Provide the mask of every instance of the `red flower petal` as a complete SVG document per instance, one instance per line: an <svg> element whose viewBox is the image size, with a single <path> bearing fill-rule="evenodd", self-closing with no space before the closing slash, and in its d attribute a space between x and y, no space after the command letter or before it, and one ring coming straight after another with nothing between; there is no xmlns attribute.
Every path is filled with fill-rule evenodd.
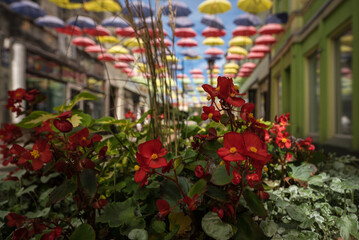
<svg viewBox="0 0 359 240"><path fill-rule="evenodd" d="M64 133L70 132L71 131L73 127L71 123L71 122L67 121L69 120L64 120L54 119L53 122L54 126L60 131Z"/></svg>
<svg viewBox="0 0 359 240"><path fill-rule="evenodd" d="M156 204L160 214L163 216L166 216L169 212L170 207L169 203L165 200L161 199L158 199L156 202Z"/></svg>

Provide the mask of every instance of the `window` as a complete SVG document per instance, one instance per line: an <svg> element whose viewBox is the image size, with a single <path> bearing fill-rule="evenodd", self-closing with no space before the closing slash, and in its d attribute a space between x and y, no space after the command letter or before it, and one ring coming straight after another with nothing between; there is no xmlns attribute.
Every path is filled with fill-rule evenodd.
<svg viewBox="0 0 359 240"><path fill-rule="evenodd" d="M319 107L320 99L320 53L317 51L313 53L313 54L309 56L308 61L308 75L309 83L308 81L309 89L309 132L314 133L318 133L319 129L319 117L320 111Z"/></svg>
<svg viewBox="0 0 359 240"><path fill-rule="evenodd" d="M336 105L336 133L339 134L350 135L352 130L352 61L353 39L352 31L353 30L349 29L335 39L335 61L336 73L335 72L336 80L336 93L335 97Z"/></svg>

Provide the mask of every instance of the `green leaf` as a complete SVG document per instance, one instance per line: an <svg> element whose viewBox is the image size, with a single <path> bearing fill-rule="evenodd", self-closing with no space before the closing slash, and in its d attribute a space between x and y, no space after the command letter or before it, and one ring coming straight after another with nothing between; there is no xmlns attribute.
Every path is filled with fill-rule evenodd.
<svg viewBox="0 0 359 240"><path fill-rule="evenodd" d="M26 213L26 216L29 218L38 218L47 216L50 212L51 208L49 207L47 208L45 208L41 210L35 211L37 212L30 212Z"/></svg>
<svg viewBox="0 0 359 240"><path fill-rule="evenodd" d="M148 238L148 234L146 230L142 229L133 229L129 232L128 237L129 239L134 240L147 240Z"/></svg>
<svg viewBox="0 0 359 240"><path fill-rule="evenodd" d="M102 124L100 125L107 124L112 124L117 121L116 120L116 119L112 117L108 116L106 116L101 118L100 118L94 121L96 122L93 123L98 124Z"/></svg>
<svg viewBox="0 0 359 240"><path fill-rule="evenodd" d="M54 172L56 173L52 173L46 176L41 176L40 180L42 183L46 183L52 178L54 178L60 175L60 173Z"/></svg>
<svg viewBox="0 0 359 240"><path fill-rule="evenodd" d="M226 202L228 200L227 197L227 193L222 189L218 187L211 185L209 186L208 186L206 194L207 195L212 198L219 201Z"/></svg>
<svg viewBox="0 0 359 240"><path fill-rule="evenodd" d="M341 217L339 222L340 234L343 240L348 240L351 234L354 235L358 235L357 223L357 219L355 215L354 214L352 215L345 215Z"/></svg>
<svg viewBox="0 0 359 240"><path fill-rule="evenodd" d="M195 125L190 125L186 126L183 130L182 128L181 134L181 137L184 139L188 138L198 133L201 129L197 124L193 124Z"/></svg>
<svg viewBox="0 0 359 240"><path fill-rule="evenodd" d="M168 202L169 203L171 207L177 204L178 200L181 200L183 197L177 186L174 182L169 180L166 180L161 183L161 188L162 198ZM186 196L191 186L187 178L182 177L178 177L179 183ZM179 207L178 206L173 210L175 211L179 211Z"/></svg>
<svg viewBox="0 0 359 240"><path fill-rule="evenodd" d="M93 228L88 224L84 223L77 227L70 237L70 240L95 240L95 232Z"/></svg>
<svg viewBox="0 0 359 240"><path fill-rule="evenodd" d="M149 110L144 113L142 115L136 122L139 123L143 123L145 119L146 119L149 114L152 114L152 110Z"/></svg>
<svg viewBox="0 0 359 240"><path fill-rule="evenodd" d="M36 127L40 125L44 122L50 119L52 119L56 117L56 115L47 112L41 111L33 111L32 113L21 120L21 122L17 124L18 127L25 128L32 128Z"/></svg>
<svg viewBox="0 0 359 240"><path fill-rule="evenodd" d="M60 186L54 189L55 190L51 192L49 196L49 200L47 204L47 206L48 206L57 202L65 198L68 194L73 193L76 189L76 184L75 184L69 180L65 180Z"/></svg>
<svg viewBox="0 0 359 240"><path fill-rule="evenodd" d="M301 222L305 222L303 221L307 220L306 214L305 214L303 210L300 206L292 205L291 205L286 207L286 210L290 217L295 220Z"/></svg>
<svg viewBox="0 0 359 240"><path fill-rule="evenodd" d="M186 163L192 162L194 161L197 154L197 153L190 148L187 148L183 156L183 161Z"/></svg>
<svg viewBox="0 0 359 240"><path fill-rule="evenodd" d="M303 181L308 181L309 177L317 171L317 168L312 164L305 163L297 167L293 165L290 165L290 167L292 170L292 177Z"/></svg>
<svg viewBox="0 0 359 240"><path fill-rule="evenodd" d="M163 240L170 240L174 239L174 238L179 230L180 228L180 226L179 225L175 225L171 231L170 232L170 233L165 236Z"/></svg>
<svg viewBox="0 0 359 240"><path fill-rule="evenodd" d="M90 169L84 169L81 174L80 177L82 188L83 186L88 197L92 197L96 193L97 187L96 177L96 173L94 170Z"/></svg>
<svg viewBox="0 0 359 240"><path fill-rule="evenodd" d="M70 111L78 102L86 100L94 100L94 101L98 100L97 96L88 92L81 92L81 93L75 96L65 108L66 111Z"/></svg>
<svg viewBox="0 0 359 240"><path fill-rule="evenodd" d="M195 183L190 190L188 194L188 196L192 198L195 194L199 194L197 195L199 196L203 194L203 192L205 192L207 184L207 181L203 179L201 179Z"/></svg>
<svg viewBox="0 0 359 240"><path fill-rule="evenodd" d="M218 163L222 161L220 157L218 156L217 151L219 148L224 147L216 140L213 140L209 141L205 141L203 145L202 143L200 150L198 151L205 156L213 160Z"/></svg>
<svg viewBox="0 0 359 240"><path fill-rule="evenodd" d="M261 221L260 226L264 233L267 237L272 237L277 232L278 226L273 220L269 220L267 219L263 221Z"/></svg>
<svg viewBox="0 0 359 240"><path fill-rule="evenodd" d="M243 195L244 198L247 204L247 205L252 212L258 216L262 217L262 218L266 217L267 214L265 209L262 203L258 197L257 198L256 194L247 188L247 189L244 190Z"/></svg>
<svg viewBox="0 0 359 240"><path fill-rule="evenodd" d="M244 214L242 214L238 216L237 223L237 231L235 236L234 237L235 240L261 240L266 239L266 238L263 232L259 226L255 223L250 215Z"/></svg>
<svg viewBox="0 0 359 240"><path fill-rule="evenodd" d="M191 228L192 219L187 215L186 215L182 212L175 212L171 211L171 212L168 216L168 217L170 224L169 228L171 232L176 226L180 226L179 230L178 230L177 234L183 234L187 232L191 231L192 227Z"/></svg>
<svg viewBox="0 0 359 240"><path fill-rule="evenodd" d="M211 182L216 185L223 186L228 184L232 182L233 176L231 172L229 176L225 168L225 165L219 165L214 172L211 179Z"/></svg>
<svg viewBox="0 0 359 240"><path fill-rule="evenodd" d="M222 116L221 114L220 122L224 125L226 126L230 120L230 117L228 115L224 114Z"/></svg>
<svg viewBox="0 0 359 240"><path fill-rule="evenodd" d="M200 124L202 121L203 123L203 121L200 115L198 116L192 116L187 120L194 121L198 124Z"/></svg>
<svg viewBox="0 0 359 240"><path fill-rule="evenodd" d="M152 220L151 227L156 233L163 233L166 229L166 223L164 221L160 221L154 220L153 222Z"/></svg>
<svg viewBox="0 0 359 240"><path fill-rule="evenodd" d="M16 194L17 197L23 196L22 195L27 193L34 192L34 191L37 187L37 185L32 185L26 188L22 187Z"/></svg>
<svg viewBox="0 0 359 240"><path fill-rule="evenodd" d="M207 235L217 240L225 240L230 239L233 235L233 230L231 225L227 223L222 222L217 213L212 212L208 212L202 219L201 226L202 224L202 228Z"/></svg>
<svg viewBox="0 0 359 240"><path fill-rule="evenodd" d="M77 126L86 127L92 126L91 125L93 121L92 117L88 114L87 114L80 112L73 112L72 115L72 117L68 120L72 123L73 127L79 127Z"/></svg>

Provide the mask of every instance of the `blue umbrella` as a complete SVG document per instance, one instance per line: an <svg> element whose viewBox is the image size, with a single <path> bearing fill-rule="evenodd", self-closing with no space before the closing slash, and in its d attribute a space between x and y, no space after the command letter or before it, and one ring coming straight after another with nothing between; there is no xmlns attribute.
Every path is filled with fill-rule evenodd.
<svg viewBox="0 0 359 240"><path fill-rule="evenodd" d="M247 26L258 26L263 24L262 20L258 17L252 14L241 14L243 15L239 15L234 21L234 22L236 25Z"/></svg>
<svg viewBox="0 0 359 240"><path fill-rule="evenodd" d="M195 57L196 57L200 54L196 51L191 49L184 49L186 50L182 50L181 53L182 55L194 58Z"/></svg>
<svg viewBox="0 0 359 240"><path fill-rule="evenodd" d="M288 13L284 12L280 13L279 13L272 15L270 15L266 17L265 22L266 24L271 23L283 24L287 23L288 19Z"/></svg>
<svg viewBox="0 0 359 240"><path fill-rule="evenodd" d="M187 17L176 17L174 21L175 23L175 27L178 28L182 28L193 27L194 25L194 23ZM170 26L170 20L168 23L168 26Z"/></svg>
<svg viewBox="0 0 359 240"><path fill-rule="evenodd" d="M208 60L219 60L222 58L220 56L216 55L212 55L210 56L206 56L205 59Z"/></svg>
<svg viewBox="0 0 359 240"><path fill-rule="evenodd" d="M0 2L3 2L7 4L10 4L15 2L19 2L21 0L0 0Z"/></svg>
<svg viewBox="0 0 359 240"><path fill-rule="evenodd" d="M57 17L53 16L51 16L47 15L47 16L40 17L35 20L35 23L40 26L46 27L57 28L64 28L66 26L64 22L64 21Z"/></svg>
<svg viewBox="0 0 359 240"><path fill-rule="evenodd" d="M84 2L88 2L92 0L69 0L70 3L81 3L82 4Z"/></svg>
<svg viewBox="0 0 359 240"><path fill-rule="evenodd" d="M124 28L129 27L129 24L124 20L116 16L111 17L107 18L102 21L101 25L105 27L117 27Z"/></svg>
<svg viewBox="0 0 359 240"><path fill-rule="evenodd" d="M203 16L201 20L201 23L207 26L219 29L225 29L225 28L221 19L214 15L209 15L207 14Z"/></svg>
<svg viewBox="0 0 359 240"><path fill-rule="evenodd" d="M77 17L73 17L68 20L68 24L71 25L76 26L83 29L84 28L86 28L91 29L96 28L96 23L91 18L82 16L75 16Z"/></svg>
<svg viewBox="0 0 359 240"><path fill-rule="evenodd" d="M179 2L175 1L177 2L171 2L171 6L174 16L180 17L183 16L187 16L192 13L192 12L184 2ZM163 10L163 14L167 16L171 15L170 7L170 3L168 2L164 5Z"/></svg>
<svg viewBox="0 0 359 240"><path fill-rule="evenodd" d="M151 10L150 6L140 1L135 1L133 2L129 2L129 7L134 17L142 17L144 16L146 18L151 16ZM129 10L126 5L124 5L122 11L122 13L126 15L130 15Z"/></svg>
<svg viewBox="0 0 359 240"><path fill-rule="evenodd" d="M10 9L15 12L23 16L33 19L46 15L44 11L42 10L38 4L33 2L27 1L23 1L21 2L17 2L10 4Z"/></svg>

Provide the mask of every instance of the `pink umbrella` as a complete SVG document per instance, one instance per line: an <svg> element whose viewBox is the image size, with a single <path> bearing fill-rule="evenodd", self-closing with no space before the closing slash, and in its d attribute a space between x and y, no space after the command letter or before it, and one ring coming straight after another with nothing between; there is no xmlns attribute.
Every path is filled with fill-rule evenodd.
<svg viewBox="0 0 359 240"><path fill-rule="evenodd" d="M84 31L87 34L93 36L109 36L111 35L110 31L100 25L99 24L96 28L92 29L85 28Z"/></svg>
<svg viewBox="0 0 359 240"><path fill-rule="evenodd" d="M276 43L277 40L271 35L263 35L259 36L255 41L255 44L258 45L270 45Z"/></svg>
<svg viewBox="0 0 359 240"><path fill-rule="evenodd" d="M204 76L201 74L193 74L191 77L195 79L204 79Z"/></svg>
<svg viewBox="0 0 359 240"><path fill-rule="evenodd" d="M243 68L247 68L252 69L256 68L256 64L251 62L247 62L243 64L242 67Z"/></svg>
<svg viewBox="0 0 359 240"><path fill-rule="evenodd" d="M164 39L164 42L165 46L169 47L172 46L172 42L170 40L166 39ZM156 46L160 46L161 44L161 39L160 38L156 38L155 40L156 44ZM152 44L153 45L154 45L153 41Z"/></svg>
<svg viewBox="0 0 359 240"><path fill-rule="evenodd" d="M239 71L241 74L241 72L244 73L249 74L247 73L251 73L254 71L252 69L248 68L241 67Z"/></svg>
<svg viewBox="0 0 359 240"><path fill-rule="evenodd" d="M252 52L261 52L266 53L270 52L270 48L266 45L257 45L253 46L250 50Z"/></svg>
<svg viewBox="0 0 359 240"><path fill-rule="evenodd" d="M135 37L136 35L136 34L133 28L131 27L128 27L124 28L116 28L115 33L120 36L125 37Z"/></svg>
<svg viewBox="0 0 359 240"><path fill-rule="evenodd" d="M130 67L129 64L128 64L124 62L116 62L114 65L114 67L119 69L128 68Z"/></svg>
<svg viewBox="0 0 359 240"><path fill-rule="evenodd" d="M216 28L210 27L205 28L202 32L202 36L207 37L221 37L226 35L226 34L225 30L223 30Z"/></svg>
<svg viewBox="0 0 359 240"><path fill-rule="evenodd" d="M219 48L210 48L206 50L205 53L205 54L210 55L222 55L225 53Z"/></svg>
<svg viewBox="0 0 359 240"><path fill-rule="evenodd" d="M218 74L214 74L212 75L213 79L219 78L218 77L219 75ZM211 75L207 75L207 78L210 79L211 77Z"/></svg>
<svg viewBox="0 0 359 240"><path fill-rule="evenodd" d="M190 74L203 74L203 71L200 69L192 69L190 72Z"/></svg>
<svg viewBox="0 0 359 240"><path fill-rule="evenodd" d="M197 41L192 38L180 38L182 39L178 40L176 44L179 46L184 47L193 47L198 46L198 45Z"/></svg>
<svg viewBox="0 0 359 240"><path fill-rule="evenodd" d="M237 27L236 27L234 31L232 33L233 37L240 36L251 36L255 34L257 33L255 32L257 32L255 27L251 26L239 26Z"/></svg>
<svg viewBox="0 0 359 240"><path fill-rule="evenodd" d="M118 57L118 61L123 62L134 62L135 60L135 58L131 55L127 54L123 54Z"/></svg>
<svg viewBox="0 0 359 240"><path fill-rule="evenodd" d="M242 60L246 57L244 55L234 54L228 54L226 57L227 60Z"/></svg>
<svg viewBox="0 0 359 240"><path fill-rule="evenodd" d="M175 36L177 37L186 38L190 37L194 37L198 34L191 28L176 28L175 31Z"/></svg>
<svg viewBox="0 0 359 240"><path fill-rule="evenodd" d="M99 61L103 61L112 62L116 60L115 56L111 55L113 54L106 53L102 53L104 54L99 54L97 57L97 58Z"/></svg>
<svg viewBox="0 0 359 240"><path fill-rule="evenodd" d="M258 32L263 35L264 34L278 34L285 31L285 30L282 26L281 24L275 23L271 23L267 24L261 27Z"/></svg>
<svg viewBox="0 0 359 240"><path fill-rule="evenodd" d="M134 71L130 68L125 68L121 69L121 72L126 73L128 74L133 72Z"/></svg>
<svg viewBox="0 0 359 240"><path fill-rule="evenodd" d="M145 52L145 48L141 47L136 47L132 49L132 53L144 53Z"/></svg>
<svg viewBox="0 0 359 240"><path fill-rule="evenodd" d="M96 45L96 43L91 39L87 37L77 37L72 40L72 44L74 44L74 45L83 47L92 46Z"/></svg>
<svg viewBox="0 0 359 240"><path fill-rule="evenodd" d="M248 59L260 59L265 57L265 53L261 52L250 52L247 56Z"/></svg>
<svg viewBox="0 0 359 240"><path fill-rule="evenodd" d="M94 46L90 46L86 47L84 51L90 53L105 53L106 51L106 49L101 46L97 45L92 45Z"/></svg>
<svg viewBox="0 0 359 240"><path fill-rule="evenodd" d="M182 78L187 78L189 77L185 74L179 74L175 77L177 78L184 79Z"/></svg>
<svg viewBox="0 0 359 240"><path fill-rule="evenodd" d="M127 73L128 78L129 77L133 77L138 76L138 74L134 72L129 72L131 73Z"/></svg>
<svg viewBox="0 0 359 240"><path fill-rule="evenodd" d="M61 28L55 28L56 31L62 34L64 34L74 36L81 36L83 34L81 29L79 27L70 25L65 26L67 27Z"/></svg>
<svg viewBox="0 0 359 240"><path fill-rule="evenodd" d="M240 77L248 77L252 74L248 73L239 72L237 76Z"/></svg>
<svg viewBox="0 0 359 240"><path fill-rule="evenodd" d="M214 68L215 69L219 69L220 67L218 65L214 65L213 69ZM208 69L208 66L205 68Z"/></svg>
<svg viewBox="0 0 359 240"><path fill-rule="evenodd" d="M161 36L159 30L160 29L156 29L154 30L150 28L149 30L148 28L149 35L153 38L154 36L158 38L159 37ZM163 31L163 35L166 37L168 35L166 31L165 30L164 28Z"/></svg>
<svg viewBox="0 0 359 240"><path fill-rule="evenodd" d="M222 76L230 78L235 78L235 74L231 74L227 73Z"/></svg>

